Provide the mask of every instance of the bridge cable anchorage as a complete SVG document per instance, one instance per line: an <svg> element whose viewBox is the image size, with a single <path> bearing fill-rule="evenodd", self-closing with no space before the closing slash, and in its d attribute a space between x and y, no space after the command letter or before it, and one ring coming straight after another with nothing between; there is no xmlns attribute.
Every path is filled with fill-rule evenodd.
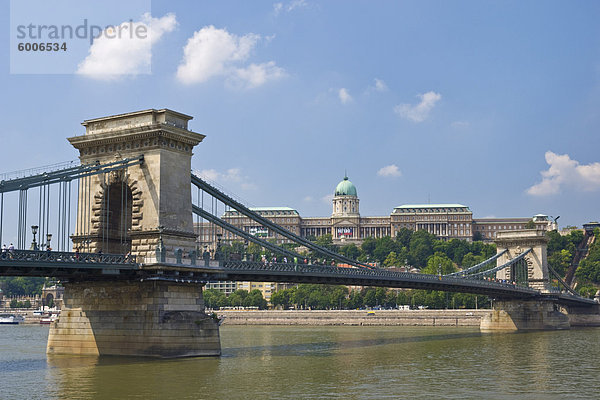
<svg viewBox="0 0 600 400"><path fill-rule="evenodd" d="M501 252L496 254L488 259L478 264L461 271L459 271L444 275L442 275L446 277L461 276L465 276L473 272L475 272L482 268L489 263L496 260L498 258L504 254L509 250L507 249L506 249Z"/></svg>
<svg viewBox="0 0 600 400"><path fill-rule="evenodd" d="M192 205L192 209L195 214L218 226L243 238L270 250L289 257L294 258L303 259L304 256L286 249L250 234L241 229L240 229L229 223L224 221L218 217L211 214L195 205Z"/></svg>
<svg viewBox="0 0 600 400"><path fill-rule="evenodd" d="M582 296L571 288L560 276L550 265L548 265L548 269L549 271L567 291L573 295L578 297L582 297Z"/></svg>
<svg viewBox="0 0 600 400"><path fill-rule="evenodd" d="M525 251L514 258L501 265L494 268L466 276L464 278L469 279L475 278L489 274L495 273L508 267L523 259L523 258L534 249L530 248Z"/></svg>
<svg viewBox="0 0 600 400"><path fill-rule="evenodd" d="M295 234L287 230L254 212L244 205L240 203L218 189L214 187L192 172L191 177L192 184L202 189L215 198L232 207L239 212L251 219L279 234L295 242L303 245L311 249L340 262L346 263L358 268L369 269L379 269L370 265L362 263L348 257L342 255L323 247L316 245L310 241Z"/></svg>

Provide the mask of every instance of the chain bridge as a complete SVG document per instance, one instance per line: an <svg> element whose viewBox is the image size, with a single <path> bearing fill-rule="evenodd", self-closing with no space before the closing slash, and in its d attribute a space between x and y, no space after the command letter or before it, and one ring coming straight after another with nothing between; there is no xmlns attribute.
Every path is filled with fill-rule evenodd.
<svg viewBox="0 0 600 400"><path fill-rule="evenodd" d="M357 261L316 244L274 223L191 171L192 150L205 136L188 130L189 116L166 109L153 109L84 121L85 134L67 139L79 152L79 161L0 175L0 244L11 231L17 244L3 247L0 257L0 276L38 276L59 278L65 287L64 307L59 320L51 326L47 351L56 354L107 354L173 357L220 354L218 322L204 313L202 289L206 282L216 280L330 284L425 289L481 294L494 298L494 309L482 321L481 330L563 329L578 325L600 324L597 302L577 295L548 265L546 258L546 238L543 231L527 230L498 233L498 253L482 263L449 275L435 275L395 272ZM288 262L226 258L217 249L211 254L198 246L196 221L207 222L245 241L258 244ZM288 241L304 247L328 263L319 264L287 247L272 243L235 226L219 215L219 211L234 210Z"/></svg>

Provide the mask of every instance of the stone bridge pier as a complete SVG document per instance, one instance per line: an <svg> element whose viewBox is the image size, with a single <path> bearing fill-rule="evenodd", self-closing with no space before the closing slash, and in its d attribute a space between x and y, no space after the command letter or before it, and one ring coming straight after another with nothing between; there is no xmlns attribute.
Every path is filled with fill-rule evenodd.
<svg viewBox="0 0 600 400"><path fill-rule="evenodd" d="M508 251L497 259L497 266L502 265L531 248L532 250L525 256L523 260L497 272L497 279L523 283L525 279L530 287L536 289L543 293L548 293L550 289L550 280L547 259L547 238L544 231L533 229L499 232L496 241L498 254L506 249ZM492 312L482 318L480 327L482 331L550 330L555 329L570 329L569 317L559 309L555 303L549 300L494 299Z"/></svg>
<svg viewBox="0 0 600 400"><path fill-rule="evenodd" d="M171 254L178 248L185 254L196 250L196 237L193 228L190 180L192 150L205 136L188 130L188 122L192 117L167 109L157 110L146 110L84 121L85 134L68 139L78 151L82 164L107 163L125 158L143 157L143 163L105 174L90 176L80 180L75 233L72 237L74 248L82 252L97 252L135 255L142 268L160 269L165 262L156 247L163 248ZM218 322L205 314L201 283L178 283L158 280L120 280L118 276L108 276L105 280L87 281L83 278L77 281L65 282L64 305L59 319L51 325L47 353L57 354L118 355L176 357L220 354Z"/></svg>

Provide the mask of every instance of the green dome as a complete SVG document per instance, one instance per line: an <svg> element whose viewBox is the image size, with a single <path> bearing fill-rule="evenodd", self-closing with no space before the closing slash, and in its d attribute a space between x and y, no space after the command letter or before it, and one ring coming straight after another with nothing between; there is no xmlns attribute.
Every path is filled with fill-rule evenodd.
<svg viewBox="0 0 600 400"><path fill-rule="evenodd" d="M356 188L353 183L349 181L347 176L345 176L343 180L338 184L335 190L335 196L345 195L352 196L357 196L357 192Z"/></svg>

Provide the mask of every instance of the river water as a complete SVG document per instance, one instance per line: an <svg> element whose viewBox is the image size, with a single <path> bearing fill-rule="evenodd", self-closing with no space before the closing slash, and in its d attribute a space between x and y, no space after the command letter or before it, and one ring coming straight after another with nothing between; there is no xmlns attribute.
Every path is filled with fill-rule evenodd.
<svg viewBox="0 0 600 400"><path fill-rule="evenodd" d="M223 356L218 358L199 358L168 360L151 360L142 358L46 356L45 351L48 327L28 325L10 326L0 324L0 399L115 399L119 398L162 399L508 399L600 399L600 329L578 329L562 331L509 334L481 334L476 328L410 327L369 327L221 326Z"/></svg>

